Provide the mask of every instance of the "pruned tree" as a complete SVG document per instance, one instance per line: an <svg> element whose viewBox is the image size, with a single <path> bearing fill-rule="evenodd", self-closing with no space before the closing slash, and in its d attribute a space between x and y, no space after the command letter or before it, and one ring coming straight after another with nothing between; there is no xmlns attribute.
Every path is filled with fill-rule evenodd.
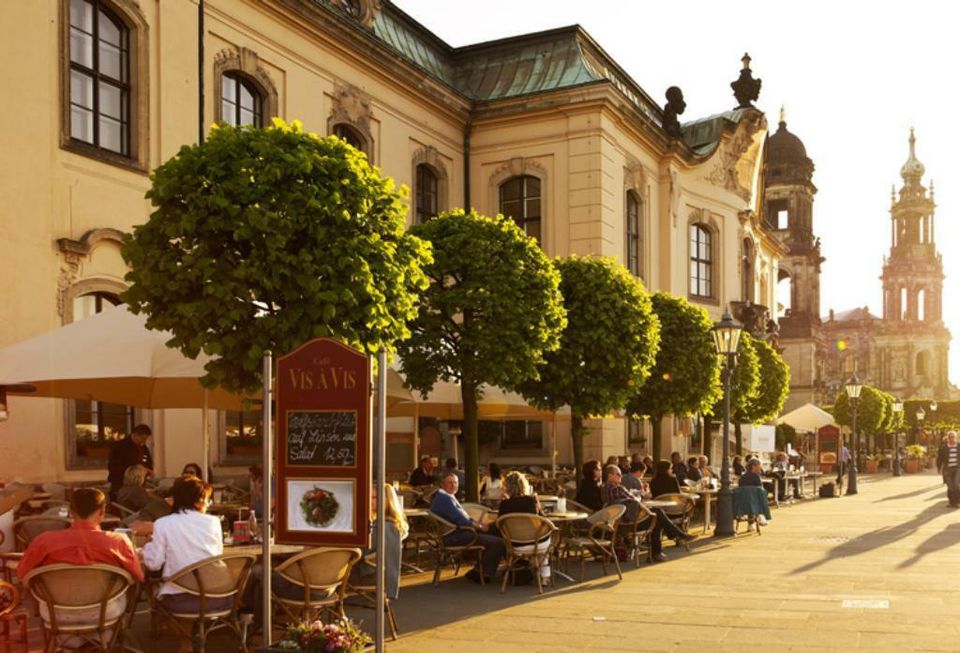
<svg viewBox="0 0 960 653"><path fill-rule="evenodd" d="M420 291L428 285L422 267L431 261L429 245L405 231L405 206L392 181L368 164L364 155L336 138L304 133L298 124L279 121L267 129L216 127L203 144L182 147L176 155L154 171L148 197L155 208L148 221L126 238L122 255L131 268L126 277L131 286L122 297L134 313L146 312L148 327L172 332L170 344L192 358L203 352L216 358L207 364L204 382L238 392L255 391L261 383L263 350L285 353L314 337L331 336L369 353L409 336L407 322L416 316Z"/></svg>
<svg viewBox="0 0 960 653"><path fill-rule="evenodd" d="M660 324L641 282L613 259L572 256L553 261L560 274L560 289L567 312L567 324L561 335L559 348L544 355L545 363L539 367L539 379L528 381L519 388L526 398L536 406L551 410L567 405L571 408L571 432L575 465L578 470L583 462L583 419L589 415L602 415L623 407L650 374L660 343Z"/></svg>
<svg viewBox="0 0 960 653"><path fill-rule="evenodd" d="M771 421L779 415L789 393L790 372L788 366L779 353L768 342L751 337L750 342L757 354L759 378L756 392L745 404L742 412L738 416L745 421L753 423L762 423Z"/></svg>
<svg viewBox="0 0 960 653"><path fill-rule="evenodd" d="M646 382L638 388L627 404L627 410L632 414L650 416L653 430L652 452L655 457L661 454L662 420L667 414L684 415L708 410L721 395L718 364L711 333L712 324L706 311L689 303L686 299L658 291L652 297L652 307L660 322L660 347L653 370Z"/></svg>
<svg viewBox="0 0 960 653"><path fill-rule="evenodd" d="M743 454L742 431L742 423L747 422L752 423L752 410L757 399L760 385L760 361L757 351L756 340L745 331L740 336L736 362L731 381L730 414L734 424L735 442L735 448L738 455ZM718 401L713 410L713 414L722 419L722 404Z"/></svg>
<svg viewBox="0 0 960 653"><path fill-rule="evenodd" d="M424 268L430 280L418 318L411 323L412 336L398 345L408 384L426 395L439 379L460 382L464 416L466 494L469 500L477 500L478 484L477 402L482 384L487 383L512 391L535 378L546 353L557 349L567 318L559 288L560 277L535 240L526 236L512 220L501 217L490 218L460 209L442 214L411 229L411 233L433 245L433 262Z"/></svg>

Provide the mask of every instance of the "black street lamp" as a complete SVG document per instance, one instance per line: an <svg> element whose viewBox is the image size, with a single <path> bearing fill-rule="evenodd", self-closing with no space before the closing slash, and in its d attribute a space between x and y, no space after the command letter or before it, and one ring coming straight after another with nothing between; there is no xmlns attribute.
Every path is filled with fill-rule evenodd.
<svg viewBox="0 0 960 653"><path fill-rule="evenodd" d="M731 379L735 364L742 327L733 321L728 309L724 314L720 322L716 323L712 330L715 348L718 355L725 358L722 375L724 388L721 476L721 485L717 499L717 523L714 533L715 537L725 537L734 535L733 504L730 480L729 445L730 389Z"/></svg>
<svg viewBox="0 0 960 653"><path fill-rule="evenodd" d="M894 442L893 475L898 477L902 475L899 441L899 429L898 427L894 434ZM903 412L903 402L896 398L892 405L892 409L895 415L902 414Z"/></svg>
<svg viewBox="0 0 960 653"><path fill-rule="evenodd" d="M854 495L858 494L857 483L857 434L856 427L858 402L863 385L855 374L847 381L845 388L852 410L851 440L852 448L850 460L848 463L848 485L846 495Z"/></svg>

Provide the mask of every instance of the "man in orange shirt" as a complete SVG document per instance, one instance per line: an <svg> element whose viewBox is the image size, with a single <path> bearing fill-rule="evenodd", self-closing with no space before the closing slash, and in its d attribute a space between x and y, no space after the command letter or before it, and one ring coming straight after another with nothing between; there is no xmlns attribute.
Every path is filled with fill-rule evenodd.
<svg viewBox="0 0 960 653"><path fill-rule="evenodd" d="M105 514L105 495L99 490L92 488L81 488L74 491L71 500L71 513L74 520L69 529L42 533L31 542L25 551L17 568L17 574L22 579L35 567L59 563L82 565L101 563L119 567L130 573L137 582L142 581L144 576L140 561L132 544L127 536L119 533L104 532L99 528Z"/></svg>

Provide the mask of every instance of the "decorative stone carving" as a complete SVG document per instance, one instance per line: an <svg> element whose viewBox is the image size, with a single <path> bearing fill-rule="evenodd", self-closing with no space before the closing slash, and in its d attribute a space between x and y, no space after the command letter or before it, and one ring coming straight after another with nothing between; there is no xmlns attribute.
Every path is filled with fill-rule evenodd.
<svg viewBox="0 0 960 653"><path fill-rule="evenodd" d="M381 0L334 0L335 4L345 13L352 18L356 19L365 27L371 27L376 16L382 10L382 4Z"/></svg>
<svg viewBox="0 0 960 653"><path fill-rule="evenodd" d="M102 242L107 241L115 243L119 247L123 242L123 232L109 227L88 231L78 240L63 238L57 239L57 247L61 254L60 267L57 283L57 305L58 315L63 317L67 311L66 302L70 289L76 284L82 259L86 258L95 246Z"/></svg>
<svg viewBox="0 0 960 653"><path fill-rule="evenodd" d="M547 170L540 162L532 158L518 157L514 157L496 168L491 176L491 180L497 187L503 181L512 177L524 175L531 175L539 177L542 179L547 175Z"/></svg>
<svg viewBox="0 0 960 653"><path fill-rule="evenodd" d="M224 73L232 71L241 72L257 86L263 99L265 124L269 124L269 119L278 115L278 94L276 86L267 70L260 63L259 56L254 50L240 46L239 50L230 48L221 50L214 56L214 85L215 103L214 114L217 121L221 120L222 90L221 78Z"/></svg>
<svg viewBox="0 0 960 653"><path fill-rule="evenodd" d="M670 213L672 217L673 226L677 227L677 220L681 204L681 195L682 191L679 179L679 174L675 168L670 168L669 172L670 180ZM699 212L697 212L698 216L697 219L699 219Z"/></svg>
<svg viewBox="0 0 960 653"><path fill-rule="evenodd" d="M332 100L332 109L328 121L328 133L332 133L334 125L345 124L350 126L356 130L364 140L363 148L371 158L373 138L371 127L373 116L370 97L357 87L345 82L335 82Z"/></svg>
<svg viewBox="0 0 960 653"><path fill-rule="evenodd" d="M430 145L425 145L417 150L412 157L412 171L411 178L413 186L411 195L415 205L417 176L417 166L424 164L430 167L437 176L437 211L449 210L449 176L445 162L436 148Z"/></svg>
<svg viewBox="0 0 960 653"><path fill-rule="evenodd" d="M682 90L676 86L672 86L667 89L666 94L667 103L664 108L663 128L666 133L672 137L677 138L682 137L680 122L676 117L684 113L686 106L683 96Z"/></svg>
<svg viewBox="0 0 960 653"><path fill-rule="evenodd" d="M741 182L737 166L754 142L754 136L758 130L762 129L767 124L761 113L743 116L731 139L722 143L714 158L714 164L709 173L705 177L708 182L732 192L745 201L750 201L752 191Z"/></svg>
<svg viewBox="0 0 960 653"><path fill-rule="evenodd" d="M741 60L743 65L738 79L730 84L738 104L737 109L754 108L753 102L758 99L761 86L762 80L753 78L750 63L751 59L748 53L745 53Z"/></svg>
<svg viewBox="0 0 960 653"><path fill-rule="evenodd" d="M624 191L633 190L645 201L648 199L648 184L646 171L641 162L629 156L624 171Z"/></svg>

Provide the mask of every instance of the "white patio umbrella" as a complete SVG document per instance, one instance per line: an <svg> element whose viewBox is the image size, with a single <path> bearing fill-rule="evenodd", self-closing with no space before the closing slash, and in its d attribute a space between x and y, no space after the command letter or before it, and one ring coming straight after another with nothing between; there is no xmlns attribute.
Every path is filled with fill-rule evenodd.
<svg viewBox="0 0 960 653"><path fill-rule="evenodd" d="M822 427L826 425L837 425L832 415L811 403L807 403L788 413L777 419L777 424L787 424L791 426L799 432L810 432L815 433Z"/></svg>
<svg viewBox="0 0 960 653"><path fill-rule="evenodd" d="M121 305L0 350L0 386L7 386L9 395L93 400L153 409L172 408L203 409L204 455L204 470L209 468L209 437L207 409L242 410L245 404L244 397L219 388L207 389L198 382L205 373L204 366L211 358L203 354L192 360L164 344L172 337L171 333L146 329L146 315L135 315ZM394 369L388 372L388 404L413 398ZM248 403L260 399L257 393L246 398Z"/></svg>

